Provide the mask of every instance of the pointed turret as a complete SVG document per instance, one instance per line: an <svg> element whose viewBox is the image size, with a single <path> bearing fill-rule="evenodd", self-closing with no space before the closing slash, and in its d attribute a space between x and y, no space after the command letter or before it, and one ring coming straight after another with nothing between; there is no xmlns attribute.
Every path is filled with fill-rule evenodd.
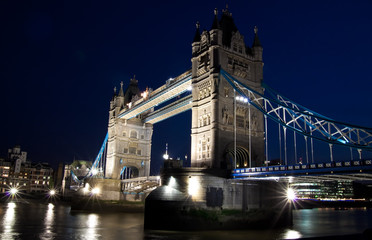
<svg viewBox="0 0 372 240"><path fill-rule="evenodd" d="M220 26L218 18L218 11L216 7L214 10L214 18L210 32L210 41L211 45L216 45L221 44L222 38L221 29L220 31Z"/></svg>
<svg viewBox="0 0 372 240"><path fill-rule="evenodd" d="M196 24L196 30L193 42L192 43L192 55L194 56L199 49L200 47L201 36L200 33L200 25L198 21Z"/></svg>
<svg viewBox="0 0 372 240"><path fill-rule="evenodd" d="M257 60L262 61L263 49L258 37L258 33L257 35L258 30L257 26L255 26L254 31L255 35L254 40L252 46L252 51L254 56Z"/></svg>
<svg viewBox="0 0 372 240"><path fill-rule="evenodd" d="M212 25L211 30L218 29L219 29L218 16L218 11L216 7L214 10L214 19Z"/></svg>
<svg viewBox="0 0 372 240"><path fill-rule="evenodd" d="M121 87L119 91L119 95L117 96L121 97L124 97L123 87L123 83L121 80L121 84L120 82Z"/></svg>
<svg viewBox="0 0 372 240"><path fill-rule="evenodd" d="M258 37L258 33L257 35L258 30L257 26L255 26L254 31L255 34L253 43L252 47L262 47L262 46Z"/></svg>
<svg viewBox="0 0 372 240"><path fill-rule="evenodd" d="M117 90L115 86L114 89L113 95L111 101L114 101L115 97L117 96L116 91Z"/></svg>
<svg viewBox="0 0 372 240"><path fill-rule="evenodd" d="M196 24L196 31L194 36L193 43L198 42L200 42L201 38L200 31L200 25L198 21Z"/></svg>

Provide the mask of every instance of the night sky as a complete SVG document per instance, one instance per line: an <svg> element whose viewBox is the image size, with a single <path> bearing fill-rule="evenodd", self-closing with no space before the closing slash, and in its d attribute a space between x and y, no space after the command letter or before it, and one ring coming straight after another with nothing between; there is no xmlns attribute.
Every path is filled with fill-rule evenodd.
<svg viewBox="0 0 372 240"><path fill-rule="evenodd" d="M155 89L164 84L167 79L178 75L191 68L191 44L195 31L195 22L199 21L202 29L209 30L212 24L214 8L218 8L220 15L225 7L226 1L66 1L6 1L0 1L0 105L1 109L0 128L0 156L5 157L7 149L19 143L23 151L27 151L29 159L35 162L48 162L55 166L60 162L71 162L75 159L94 160L107 131L109 103L115 86L120 87L121 80L127 86L131 77L135 74L141 89L148 87ZM364 126L372 127L372 66L372 1L275 1L253 0L249 1L227 1L239 31L243 34L247 45L252 46L254 25L258 27L260 40L264 50L264 81L283 95L313 110L336 120ZM169 144L169 152L172 157L190 156L191 110L171 119L159 123L154 126L152 164L152 174L157 174L167 141ZM274 149L270 158L276 158Z"/></svg>

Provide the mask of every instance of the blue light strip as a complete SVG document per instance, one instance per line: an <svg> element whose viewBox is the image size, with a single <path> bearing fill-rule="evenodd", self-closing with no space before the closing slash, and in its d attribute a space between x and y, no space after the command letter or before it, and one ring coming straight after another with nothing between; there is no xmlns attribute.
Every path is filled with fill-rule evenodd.
<svg viewBox="0 0 372 240"><path fill-rule="evenodd" d="M108 139L108 132L107 132L104 140L101 147L99 152L88 174L88 176L91 176L92 175L92 171L95 167L96 169L98 165L101 160L104 150L105 150Z"/></svg>

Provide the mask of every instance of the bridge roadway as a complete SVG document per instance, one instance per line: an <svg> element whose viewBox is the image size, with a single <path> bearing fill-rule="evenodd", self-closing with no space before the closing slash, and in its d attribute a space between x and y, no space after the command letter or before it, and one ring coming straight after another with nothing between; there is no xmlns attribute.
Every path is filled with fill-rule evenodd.
<svg viewBox="0 0 372 240"><path fill-rule="evenodd" d="M118 117L125 119L130 119L137 116L142 113L151 109L169 100L174 98L191 89L191 70L188 71L173 79L168 80L166 84L153 91L149 94L148 98L142 98L138 100L128 109L124 109L119 113ZM151 113L145 121L149 123L155 123L182 112L191 109L191 96L188 98L183 98L182 101L177 101L177 103L171 104L161 109L155 113Z"/></svg>
<svg viewBox="0 0 372 240"><path fill-rule="evenodd" d="M232 177L236 179L267 179L271 178L287 180L291 181L295 178L297 182L302 181L319 181L342 180L372 180L372 160L357 160L353 161L340 162L326 163L322 163L290 165L281 165L264 167L242 168L232 170Z"/></svg>

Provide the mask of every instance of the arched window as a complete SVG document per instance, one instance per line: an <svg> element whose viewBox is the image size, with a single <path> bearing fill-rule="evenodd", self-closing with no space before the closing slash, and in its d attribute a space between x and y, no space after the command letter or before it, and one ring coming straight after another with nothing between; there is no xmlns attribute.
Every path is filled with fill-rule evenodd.
<svg viewBox="0 0 372 240"><path fill-rule="evenodd" d="M130 133L130 138L136 138L137 140L137 131L132 130Z"/></svg>

